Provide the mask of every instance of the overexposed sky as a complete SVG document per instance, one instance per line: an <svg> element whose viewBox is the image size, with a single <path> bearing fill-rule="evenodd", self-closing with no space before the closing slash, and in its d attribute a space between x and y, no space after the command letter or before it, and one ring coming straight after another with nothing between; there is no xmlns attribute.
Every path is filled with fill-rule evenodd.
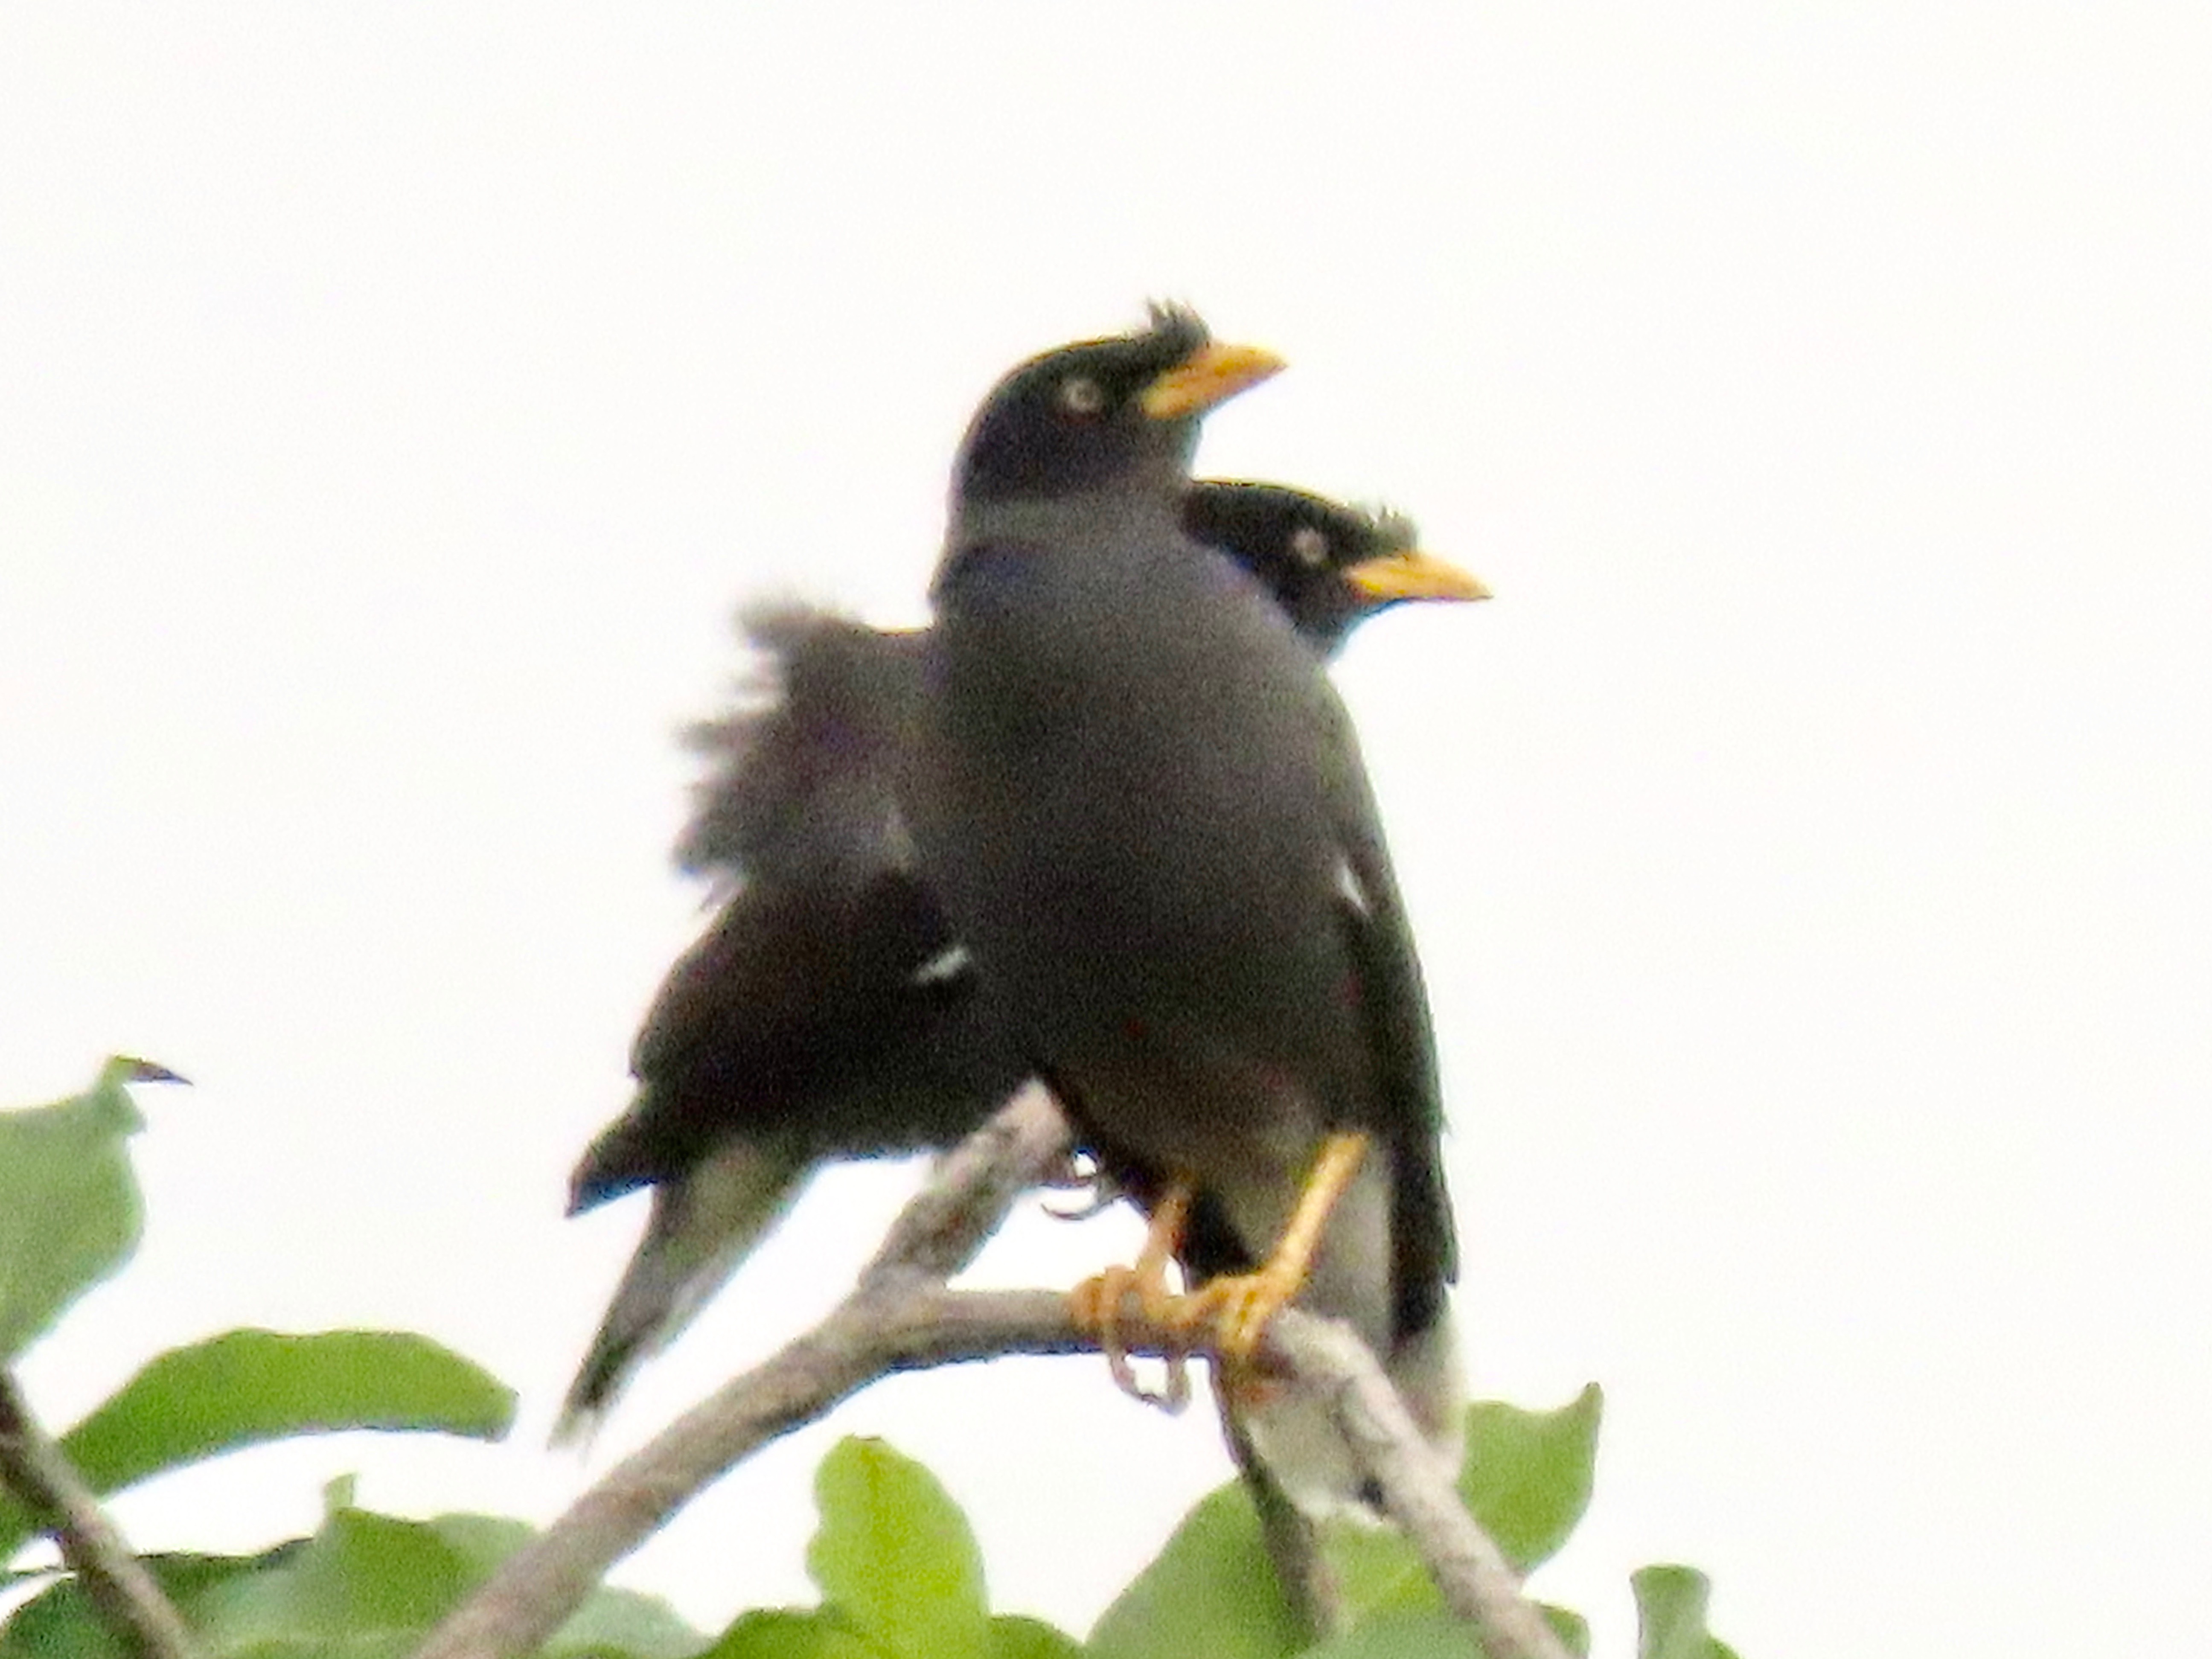
<svg viewBox="0 0 2212 1659"><path fill-rule="evenodd" d="M567 1168L623 1099L629 1032L696 911L665 860L690 771L671 733L719 704L739 665L726 619L744 596L800 592L899 622L919 617L951 448L975 398L1013 360L1179 296L1292 367L1212 422L1201 468L1392 501L1499 592L1493 605L1388 617L1361 636L1339 674L1364 731L1428 964L1446 1064L1475 1392L1550 1406L1595 1377L1609 1395L1595 1506L1538 1589L1592 1615L1607 1659L1632 1652L1626 1572L1661 1559L1711 1571L1717 1630L1753 1656L2199 1651L2212 1622L2212 150L2203 41L2184 6L1956 3L1399 6L428 6L16 4L0 15L0 1102L64 1093L117 1048L159 1058L200 1086L148 1095L146 1249L26 1367L36 1401L64 1423L159 1346L235 1325L422 1328L522 1389L523 1427L505 1449L340 1442L218 1466L120 1504L141 1544L251 1547L312 1523L319 1477L358 1468L367 1504L550 1514L605 1461L834 1298L914 1177L896 1166L830 1180L680 1349L647 1373L588 1465L539 1446L640 1218L635 1203L564 1223ZM810 1470L832 1435L880 1431L938 1468L978 1524L999 1604L1081 1627L1224 1468L1204 1412L1172 1424L1115 1395L1100 1366L1061 1360L899 1381L742 1469L621 1573L712 1623L739 1607L802 1598ZM1130 1244L1132 1226L1030 1219L987 1259L999 1281L1061 1284Z"/></svg>

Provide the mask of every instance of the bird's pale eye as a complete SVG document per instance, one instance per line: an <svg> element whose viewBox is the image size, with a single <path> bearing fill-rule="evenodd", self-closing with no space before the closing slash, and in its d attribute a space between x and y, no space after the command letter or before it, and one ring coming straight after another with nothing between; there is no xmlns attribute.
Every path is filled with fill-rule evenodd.
<svg viewBox="0 0 2212 1659"><path fill-rule="evenodd" d="M1096 380L1085 375L1073 374L1061 379L1057 388L1057 398L1061 410L1072 415L1086 417L1099 414L1105 408L1106 398L1103 387Z"/></svg>
<svg viewBox="0 0 2212 1659"><path fill-rule="evenodd" d="M1297 527L1291 536L1289 544L1290 553L1297 563L1308 569L1318 569L1327 562L1329 552L1328 538L1323 532L1311 526Z"/></svg>

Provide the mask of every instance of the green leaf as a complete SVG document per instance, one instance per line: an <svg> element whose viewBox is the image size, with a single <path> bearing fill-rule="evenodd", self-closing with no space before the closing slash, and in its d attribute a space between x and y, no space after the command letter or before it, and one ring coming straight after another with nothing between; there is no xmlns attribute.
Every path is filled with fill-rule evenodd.
<svg viewBox="0 0 2212 1659"><path fill-rule="evenodd" d="M1470 1509L1518 1571L1525 1574L1556 1553L1585 1511L1589 1499L1603 1396L1594 1382L1566 1406L1549 1413L1523 1411L1498 1402L1482 1402L1470 1408L1460 1491Z"/></svg>
<svg viewBox="0 0 2212 1659"><path fill-rule="evenodd" d="M1638 1659L1736 1659L1734 1650L1709 1634L1705 1622L1711 1585L1705 1574L1683 1565L1654 1565L1639 1570L1631 1577L1639 1620Z"/></svg>
<svg viewBox="0 0 2212 1659"><path fill-rule="evenodd" d="M23 1604L0 1628L0 1659L135 1659L128 1649L109 1632L106 1624L73 1578L60 1581Z"/></svg>
<svg viewBox="0 0 2212 1659"><path fill-rule="evenodd" d="M135 1655L111 1633L107 1620L91 1605L76 1580L64 1577L20 1607L0 1630L0 1659L135 1659ZM278 1550L244 1557L170 1554L139 1558L163 1591L190 1622L194 1601L219 1583L266 1568L294 1546L284 1546Z"/></svg>
<svg viewBox="0 0 2212 1659"><path fill-rule="evenodd" d="M1084 1650L1072 1637L1045 1621L1018 1615L1000 1615L993 1618L988 1627L986 1650L989 1659L1079 1659Z"/></svg>
<svg viewBox="0 0 2212 1659"><path fill-rule="evenodd" d="M1334 1539L1328 1553L1339 1572L1340 1592L1347 1621L1357 1629L1374 1620L1389 1620L1420 1615L1448 1615L1443 1598L1417 1554L1398 1534L1370 1530L1359 1535ZM1538 1607L1573 1653L1588 1654L1589 1632L1586 1621L1570 1610L1539 1602Z"/></svg>
<svg viewBox="0 0 2212 1659"><path fill-rule="evenodd" d="M1498 1403L1477 1403L1467 1413L1467 1450L1459 1490L1476 1517L1518 1568L1523 1571L1557 1551L1588 1504L1601 1400L1594 1386L1567 1406L1550 1413L1531 1413ZM1355 1625L1376 1613L1441 1610L1443 1602L1418 1556L1395 1530L1338 1524L1328 1529L1328 1547L1346 1611Z"/></svg>
<svg viewBox="0 0 2212 1659"><path fill-rule="evenodd" d="M1339 1595L1346 1617L1356 1626L1381 1613L1407 1613L1443 1610L1443 1598L1417 1553L1397 1530L1330 1522L1324 1530L1328 1558L1337 1573Z"/></svg>
<svg viewBox="0 0 2212 1659"><path fill-rule="evenodd" d="M1304 1659L1484 1659L1471 1626L1440 1608L1414 1612L1398 1611L1382 1613L1359 1623L1354 1629L1309 1650Z"/></svg>
<svg viewBox="0 0 2212 1659"><path fill-rule="evenodd" d="M1281 1594L1252 1504L1239 1484L1232 1482L1206 1496L1188 1514L1158 1555L1115 1600L1095 1626L1084 1650L1096 1659L1178 1659L1200 1654L1210 1659L1284 1659L1300 1650L1304 1639L1298 1621Z"/></svg>
<svg viewBox="0 0 2212 1659"><path fill-rule="evenodd" d="M539 1650L545 1659L586 1659L586 1655L618 1654L639 1659L688 1659L706 1646L707 1638L687 1624L664 1599L639 1592L603 1586L594 1590L581 1607ZM424 1524L465 1561L472 1583L482 1582L536 1534L529 1524L507 1517L463 1513L438 1516Z"/></svg>
<svg viewBox="0 0 2212 1659"><path fill-rule="evenodd" d="M1308 1651L1300 1659L1484 1659L1485 1652L1469 1625L1440 1606L1425 1608L1394 1608L1357 1621L1351 1631ZM1571 1652L1582 1656L1589 1653L1589 1632L1586 1621L1568 1610L1539 1603L1539 1609Z"/></svg>
<svg viewBox="0 0 2212 1659"><path fill-rule="evenodd" d="M850 1632L832 1613L813 1610L779 1609L750 1612L742 1616L701 1659L877 1659L878 1651Z"/></svg>
<svg viewBox="0 0 2212 1659"><path fill-rule="evenodd" d="M474 1580L471 1564L425 1524L341 1507L329 1515L318 1533L267 1570L219 1583L198 1601L194 1621L208 1646L216 1652L307 1653L325 1649L380 1654L388 1644L401 1652L461 1599Z"/></svg>
<svg viewBox="0 0 2212 1659"><path fill-rule="evenodd" d="M872 1650L902 1659L982 1659L988 1617L981 1557L964 1516L932 1474L876 1438L848 1437L830 1452L817 1471L815 1486L821 1524L808 1548L807 1566L831 1611Z"/></svg>
<svg viewBox="0 0 2212 1659"><path fill-rule="evenodd" d="M641 1592L603 1585L593 1591L583 1605L539 1650L544 1659L598 1659L599 1656L623 1656L624 1659L691 1659L707 1645L707 1638L687 1624L664 1599Z"/></svg>
<svg viewBox="0 0 2212 1659"><path fill-rule="evenodd" d="M487 1578L511 1555L534 1538L536 1530L526 1522L510 1517L470 1513L451 1513L435 1516L425 1523L447 1544L467 1561L477 1579Z"/></svg>
<svg viewBox="0 0 2212 1659"><path fill-rule="evenodd" d="M432 1431L488 1439L502 1435L514 1419L515 1395L479 1367L424 1337L397 1333L345 1331L301 1335L241 1329L158 1356L61 1440L62 1449L98 1494L112 1492L163 1472L246 1446L295 1436L356 1430ZM34 1529L22 1509L0 1496L0 1561L12 1554Z"/></svg>
<svg viewBox="0 0 2212 1659"><path fill-rule="evenodd" d="M381 1516L350 1506L349 1478L325 1488L326 1519L318 1534L250 1557L156 1556L143 1559L212 1659L405 1659L432 1626L533 1534L526 1524L502 1517L452 1514L425 1522ZM691 1659L707 1643L657 1597L601 1587L540 1650L545 1659ZM112 1638L73 1581L63 1581L26 1604L0 1632L0 1659L133 1659ZM868 1650L854 1643L845 1650L821 1649L823 1659L868 1659Z"/></svg>
<svg viewBox="0 0 2212 1659"><path fill-rule="evenodd" d="M48 1330L81 1295L118 1269L136 1249L142 1223L141 1200L125 1144L144 1124L126 1091L126 1083L173 1075L137 1060L109 1060L89 1091L46 1107L0 1114L0 1365L9 1362Z"/></svg>
<svg viewBox="0 0 2212 1659"><path fill-rule="evenodd" d="M1233 1482L1201 1499L1161 1553L1109 1608L1092 1632L1085 1651L1105 1659L1155 1659L1187 1651L1242 1659L1279 1659L1299 1650L1299 1629L1277 1585L1250 1501ZM1601 1396L1594 1384L1565 1407L1544 1413L1487 1402L1469 1408L1461 1494L1510 1560L1523 1572L1557 1551L1589 1502ZM1323 1528L1323 1541L1345 1612L1355 1629L1426 1631L1436 1619L1449 1621L1439 1595L1415 1553L1395 1530L1333 1522Z"/></svg>
<svg viewBox="0 0 2212 1659"><path fill-rule="evenodd" d="M1570 1651L1577 1656L1588 1656L1590 1646L1590 1632L1587 1620L1571 1610L1553 1604L1537 1601L1537 1607Z"/></svg>
<svg viewBox="0 0 2212 1659"><path fill-rule="evenodd" d="M282 1575L270 1574L205 1612L210 1636L232 1649L241 1645L258 1659L321 1659L325 1651L342 1648L344 1656L410 1653L431 1628L534 1534L529 1525L507 1517L451 1513L423 1522L376 1514L351 1506L352 1480L344 1476L327 1488L330 1512L324 1528L285 1563ZM574 1614L538 1650L544 1659L692 1659L708 1643L659 1597L603 1586L594 1589Z"/></svg>

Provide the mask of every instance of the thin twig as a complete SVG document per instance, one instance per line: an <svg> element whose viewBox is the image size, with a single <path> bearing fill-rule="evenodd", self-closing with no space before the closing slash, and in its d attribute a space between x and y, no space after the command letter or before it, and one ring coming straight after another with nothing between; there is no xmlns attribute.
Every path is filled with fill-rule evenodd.
<svg viewBox="0 0 2212 1659"><path fill-rule="evenodd" d="M760 1445L823 1414L840 1400L888 1371L997 1353L988 1326L979 1343L958 1316L915 1319L917 1304L933 1313L945 1279L967 1264L1024 1192L1041 1180L1066 1148L1066 1127L1042 1090L1030 1087L943 1161L933 1182L902 1212L854 1291L821 1324L710 1396L609 1472L544 1533L503 1563L489 1581L433 1632L416 1659L483 1659L529 1653L556 1632L611 1566L641 1543L681 1505ZM1032 1307L1066 1328L1064 1310Z"/></svg>
<svg viewBox="0 0 2212 1659"><path fill-rule="evenodd" d="M9 1491L53 1539L65 1564L113 1632L142 1659L188 1659L197 1650L179 1613L131 1549L82 1476L37 1422L10 1371L0 1367L0 1487Z"/></svg>
<svg viewBox="0 0 2212 1659"><path fill-rule="evenodd" d="M854 1291L817 1326L709 1397L613 1468L434 1631L415 1659L510 1659L534 1650L562 1626L609 1568L638 1546L690 1498L769 1441L817 1419L865 1385L893 1373L1006 1356L1095 1352L1095 1340L1075 1328L1065 1295L1053 1291L954 1291L944 1281L969 1261L1023 1190L1038 1181L1061 1149L1065 1134L1048 1100L1025 1094L945 1161L935 1180L902 1213ZM1470 1516L1370 1352L1346 1328L1289 1310L1275 1317L1262 1360L1325 1394L1355 1453L1454 1609L1474 1624L1493 1659L1566 1659L1565 1648L1520 1589L1512 1568ZM1132 1352L1159 1353L1166 1344L1160 1335L1130 1342Z"/></svg>
<svg viewBox="0 0 2212 1659"><path fill-rule="evenodd" d="M1364 1475L1372 1480L1453 1612L1473 1624L1490 1659L1571 1659L1567 1649L1538 1608L1520 1592L1520 1578L1502 1552L1468 1510L1371 1350L1346 1324L1291 1310L1278 1314L1268 1327L1267 1346L1306 1387L1324 1393Z"/></svg>
<svg viewBox="0 0 2212 1659"><path fill-rule="evenodd" d="M1228 1389L1214 1390L1225 1443L1260 1522L1262 1540L1286 1604L1308 1645L1316 1645L1344 1632L1346 1616L1338 1576L1322 1544L1321 1533L1313 1518L1297 1506L1260 1455Z"/></svg>

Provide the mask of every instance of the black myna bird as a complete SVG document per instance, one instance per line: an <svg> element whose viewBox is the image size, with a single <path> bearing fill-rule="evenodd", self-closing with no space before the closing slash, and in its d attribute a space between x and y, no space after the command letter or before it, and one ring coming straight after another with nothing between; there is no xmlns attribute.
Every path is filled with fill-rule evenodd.
<svg viewBox="0 0 2212 1659"><path fill-rule="evenodd" d="M749 630L780 668L781 701L698 730L717 757L678 858L726 890L709 927L669 971L642 1023L630 1059L638 1089L628 1109L594 1139L572 1176L571 1216L643 1187L653 1192L648 1223L565 1399L554 1439L579 1438L606 1408L635 1364L677 1335L771 1229L823 1162L952 1146L1007 1098L1029 1074L1025 1057L981 1012L972 974L915 863L893 792L896 747L918 681L917 635L885 633L829 613L793 610L755 616Z"/></svg>
<svg viewBox="0 0 2212 1659"><path fill-rule="evenodd" d="M1418 530L1411 518L1387 509L1358 509L1297 489L1274 483L1219 480L1194 483L1182 498L1182 526L1191 539L1226 553L1257 577L1307 644L1328 660L1339 653L1356 627L1395 605L1410 601L1471 600L1490 598L1489 589L1468 572L1419 549Z"/></svg>
<svg viewBox="0 0 2212 1659"><path fill-rule="evenodd" d="M1048 352L1003 379L975 416L959 456L904 789L924 872L977 964L986 997L1108 1169L1150 1200L1153 1231L1138 1265L1085 1287L1077 1308L1112 1349L1126 1291L1168 1322L1204 1322L1235 1385L1273 1310L1289 1300L1349 1322L1376 1352L1444 1457L1459 1431L1459 1375L1446 1308L1456 1247L1440 1160L1441 1113L1425 999L1379 823L1349 724L1316 657L1249 572L1191 540L1180 516L1200 416L1278 367L1267 353L1215 344L1189 313L1161 310L1145 331ZM1247 1416L1256 1443L1285 1489L1316 1508L1352 1498L1358 1488L1350 1456L1316 1401L1255 1391ZM1164 1264L1175 1253L1201 1285L1191 1298L1168 1296Z"/></svg>
<svg viewBox="0 0 2212 1659"><path fill-rule="evenodd" d="M974 972L917 872L894 794L896 744L919 689L920 634L881 631L819 609L788 606L750 614L746 633L769 664L774 700L693 729L692 741L710 760L678 860L724 890L714 921L668 974L639 1034L631 1064L640 1088L630 1107L594 1141L574 1174L572 1215L645 1186L654 1192L650 1221L565 1401L557 1437L574 1437L605 1408L635 1364L672 1339L736 1269L823 1163L950 1146L977 1126L1029 1075L1025 1054L979 1005ZM1413 522L1277 485L1225 481L1193 485L1184 501L1186 527L1255 573L1315 650L1333 654L1358 622L1402 600L1481 599L1487 591L1465 571L1419 550Z"/></svg>

